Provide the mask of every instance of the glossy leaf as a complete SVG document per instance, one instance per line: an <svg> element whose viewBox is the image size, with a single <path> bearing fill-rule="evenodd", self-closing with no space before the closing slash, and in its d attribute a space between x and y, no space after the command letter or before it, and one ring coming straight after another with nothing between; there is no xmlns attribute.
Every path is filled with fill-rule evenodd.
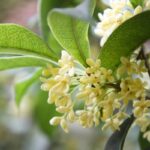
<svg viewBox="0 0 150 150"><path fill-rule="evenodd" d="M16 82L15 89L15 94L16 104L19 106L23 97L26 93L29 88L34 82L38 80L41 75L42 71L41 69L39 70L26 79L23 80L17 83Z"/></svg>
<svg viewBox="0 0 150 150"><path fill-rule="evenodd" d="M120 125L120 130L115 131L109 139L105 147L105 150L123 150L123 147L125 139L129 129L130 129L131 126L134 120L134 116L132 114L131 117L125 120L121 126Z"/></svg>
<svg viewBox="0 0 150 150"><path fill-rule="evenodd" d="M1 24L0 27L0 53L5 54L9 54L26 55L30 55L45 58L45 59L50 61L52 57L53 60L53 54L51 51L47 46L43 40L38 37L38 36L27 29L21 26L13 24Z"/></svg>
<svg viewBox="0 0 150 150"><path fill-rule="evenodd" d="M48 12L53 8L54 8L60 5L60 1L58 0L39 0L39 15L40 25L43 37L48 44L48 46L52 49L55 54L59 56L61 52L62 49L59 44L54 37L51 32L48 26L47 19ZM55 45L53 43L54 41Z"/></svg>
<svg viewBox="0 0 150 150"><path fill-rule="evenodd" d="M150 142L147 141L147 139L143 138L143 133L140 132L139 135L139 143L141 150L150 150Z"/></svg>
<svg viewBox="0 0 150 150"><path fill-rule="evenodd" d="M0 70L13 69L13 68L28 67L42 67L46 66L46 65L48 62L44 60L34 57L24 56L13 56L11 57L0 57Z"/></svg>
<svg viewBox="0 0 150 150"><path fill-rule="evenodd" d="M150 11L146 11L128 20L117 28L110 36L104 45L100 52L100 57L102 64L103 67L114 69L119 65L120 61L120 57L124 56L127 57L131 55L133 51L150 38Z"/></svg>
<svg viewBox="0 0 150 150"><path fill-rule="evenodd" d="M131 4L135 7L138 7L136 6L141 5L142 7L144 0L130 0Z"/></svg>
<svg viewBox="0 0 150 150"><path fill-rule="evenodd" d="M85 64L85 62L86 58L90 57L90 52L89 54L90 48L88 38L88 36L89 22L86 22L85 20L88 19L92 16L94 10L95 4L95 0L85 0L82 4L75 8L59 9L55 9L50 12L48 19L48 23L50 27L52 32L63 48L65 49L70 53L77 59L84 64ZM84 17L85 21L82 20Z"/></svg>

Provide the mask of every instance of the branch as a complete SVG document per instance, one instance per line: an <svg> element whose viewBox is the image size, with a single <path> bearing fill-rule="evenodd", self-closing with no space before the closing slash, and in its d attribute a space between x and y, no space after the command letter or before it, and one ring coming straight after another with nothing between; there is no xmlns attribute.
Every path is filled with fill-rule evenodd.
<svg viewBox="0 0 150 150"><path fill-rule="evenodd" d="M145 63L145 67L147 68L149 76L150 76L150 67L148 61L148 57L145 52L143 46L140 51L138 57L137 55L137 60L142 59L143 59Z"/></svg>

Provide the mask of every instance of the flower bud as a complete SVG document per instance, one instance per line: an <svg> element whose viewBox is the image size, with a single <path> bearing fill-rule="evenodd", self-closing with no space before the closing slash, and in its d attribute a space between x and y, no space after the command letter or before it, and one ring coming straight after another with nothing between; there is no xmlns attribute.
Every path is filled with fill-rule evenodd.
<svg viewBox="0 0 150 150"><path fill-rule="evenodd" d="M61 117L53 117L50 121L49 123L52 125L59 125L61 120Z"/></svg>
<svg viewBox="0 0 150 150"><path fill-rule="evenodd" d="M65 119L62 119L60 123L61 126L63 130L67 133L69 132L67 123Z"/></svg>

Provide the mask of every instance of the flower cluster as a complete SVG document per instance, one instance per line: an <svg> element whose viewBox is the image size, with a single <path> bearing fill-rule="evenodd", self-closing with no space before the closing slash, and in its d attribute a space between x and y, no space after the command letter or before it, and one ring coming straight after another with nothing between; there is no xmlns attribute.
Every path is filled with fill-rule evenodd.
<svg viewBox="0 0 150 150"><path fill-rule="evenodd" d="M60 113L64 114L63 116L59 117L54 117L50 122L51 124L56 125L60 124L62 128L63 128L65 132L68 132L68 128L66 120L73 121L74 121L75 117L73 109L73 102L71 98L70 88L72 79L75 74L74 73L74 66L75 64L73 59L69 54L64 51L62 53L62 58L58 61L59 67L60 68L53 68L52 66L48 66L48 68L44 70L43 71L43 76L47 78L43 78L42 76L41 80L44 82L41 87L43 91L48 91L49 93L48 103L52 104L53 103L57 106L56 111L58 111Z"/></svg>
<svg viewBox="0 0 150 150"><path fill-rule="evenodd" d="M60 125L66 133L69 131L68 124L70 123L77 122L85 128L90 128L94 126L97 126L103 123L102 130L109 128L113 130L119 130L120 126L125 119L130 117L131 113L133 114L135 119L134 124L139 126L145 137L150 141L150 99L147 95L147 84L143 80L143 73L147 72L144 62L136 59L136 57L127 58L123 57L121 59L121 64L114 72L111 70L103 67L100 60L94 60L90 58L86 60L87 67L84 66L77 61L65 51L62 51L62 55L56 67L49 65L43 71L41 79L43 83L41 86L42 90L48 91L48 103L56 105L56 111L61 115L55 116L50 120L50 125ZM150 0L145 0L142 6L138 5L135 9L132 5L129 0L110 0L110 8L106 9L103 14L99 13L98 16L101 21L97 25L95 32L96 34L102 37L101 42L101 47L105 43L107 39L114 30L125 21L130 18L150 8Z"/></svg>
<svg viewBox="0 0 150 150"><path fill-rule="evenodd" d="M100 13L99 12L98 16L100 20L100 21L97 25L95 29L95 33L99 36L101 37L100 45L103 46L106 41L113 31L120 25L125 21L134 16L140 13L145 10L150 9L150 0L145 0L144 5L142 6L138 5L135 9L132 5L129 0L110 0L109 6L111 7L106 9L105 9L103 13L104 14Z"/></svg>
<svg viewBox="0 0 150 150"><path fill-rule="evenodd" d="M56 116L51 119L50 122L51 125L59 125L63 128L65 132L68 132L68 123L77 122L85 128L90 128L94 126L98 126L103 121L103 129L111 128L113 130L119 130L119 126L124 120L130 116L127 110L131 108L130 107L131 103L133 107L133 112L135 119L134 125L135 124L141 127L141 131L145 133L144 136L149 139L150 135L150 131L146 131L150 125L150 102L146 96L146 83L142 79L143 73L147 71L142 60L138 61L134 59L121 58L121 64L118 68L115 73L111 70L103 67L102 68L100 60L95 61L91 59L86 59L87 67L83 67L80 63L76 61L66 52L62 50L62 56L58 63L58 67L54 67L50 66L43 70L43 76L41 79L43 83L41 87L44 90L49 92L49 96L48 101L51 105L53 102L56 106L56 111L60 113L60 116Z"/></svg>

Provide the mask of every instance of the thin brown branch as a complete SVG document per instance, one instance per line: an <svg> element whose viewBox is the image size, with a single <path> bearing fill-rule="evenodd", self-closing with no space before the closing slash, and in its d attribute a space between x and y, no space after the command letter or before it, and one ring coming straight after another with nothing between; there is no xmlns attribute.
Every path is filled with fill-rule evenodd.
<svg viewBox="0 0 150 150"><path fill-rule="evenodd" d="M144 60L145 64L146 69L147 68L149 76L150 76L150 66L148 61L148 57L145 52L144 48L142 47L140 51L138 57L137 55L137 60L141 59Z"/></svg>
<svg viewBox="0 0 150 150"><path fill-rule="evenodd" d="M114 88L119 91L121 90L120 85L120 83L107 83L105 86Z"/></svg>

